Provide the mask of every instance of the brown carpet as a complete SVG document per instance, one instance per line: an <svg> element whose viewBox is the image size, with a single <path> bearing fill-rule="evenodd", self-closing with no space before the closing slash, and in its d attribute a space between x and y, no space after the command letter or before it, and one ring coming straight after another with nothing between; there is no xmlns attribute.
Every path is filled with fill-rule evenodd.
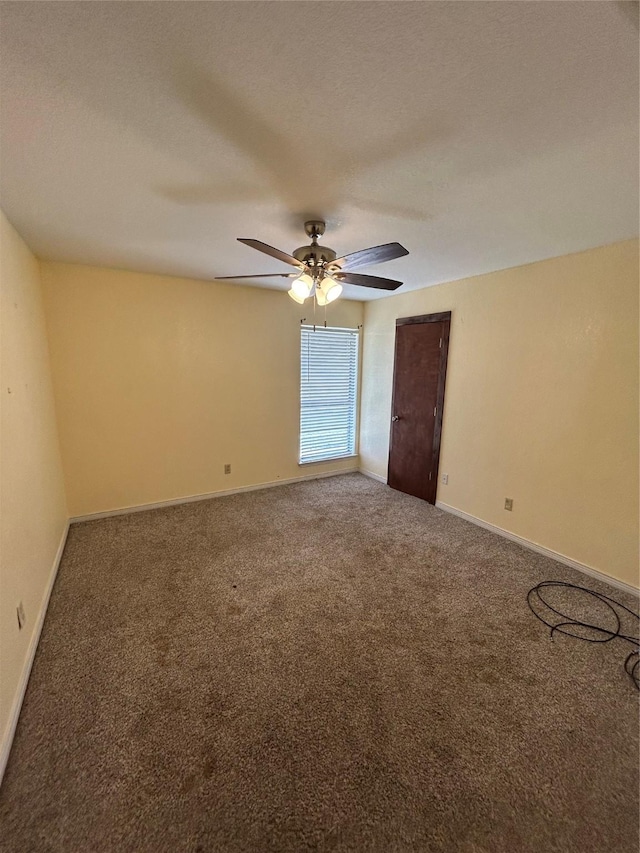
<svg viewBox="0 0 640 853"><path fill-rule="evenodd" d="M591 586L635 606L633 598L452 516L359 475L349 475L72 526L55 587L0 797L0 850L5 851L137 851L429 851L433 853L630 853L638 850L638 696L622 668L626 648L617 641L600 647L561 637L554 640L526 608L526 591L542 579L562 579Z"/></svg>

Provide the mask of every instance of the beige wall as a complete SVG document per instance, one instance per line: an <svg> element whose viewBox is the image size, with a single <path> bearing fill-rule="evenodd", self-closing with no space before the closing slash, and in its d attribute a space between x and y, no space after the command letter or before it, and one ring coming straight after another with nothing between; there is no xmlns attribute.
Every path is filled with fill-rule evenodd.
<svg viewBox="0 0 640 853"><path fill-rule="evenodd" d="M15 702L18 698L38 618L48 587L57 552L66 529L67 514L54 409L38 262L0 211L0 464L1 468L0 511L0 731L2 737L2 760L6 757ZM20 600L23 604L27 620L23 629L18 631L16 608Z"/></svg>
<svg viewBox="0 0 640 853"><path fill-rule="evenodd" d="M452 322L440 465L440 473L449 473L449 485L438 485L438 500L626 582L638 586L638 241L632 241L391 297L366 304L360 450L362 467L386 478L396 318L452 310ZM514 512L503 510L506 496L514 498Z"/></svg>
<svg viewBox="0 0 640 853"><path fill-rule="evenodd" d="M299 319L310 311L295 304L284 292L242 286L45 262L42 269L56 402L70 515L74 516L355 467L358 459L298 466L299 402ZM354 327L362 321L362 304L342 300L327 310L328 324ZM231 463L232 475L224 475L224 463Z"/></svg>

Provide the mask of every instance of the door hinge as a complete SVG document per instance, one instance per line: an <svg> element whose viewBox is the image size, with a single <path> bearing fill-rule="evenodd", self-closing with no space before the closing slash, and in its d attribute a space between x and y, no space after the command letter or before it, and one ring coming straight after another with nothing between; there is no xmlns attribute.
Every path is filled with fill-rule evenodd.
<svg viewBox="0 0 640 853"><path fill-rule="evenodd" d="M432 472L429 472L429 482L432 478Z"/></svg>
<svg viewBox="0 0 640 853"><path fill-rule="evenodd" d="M437 414L437 407L438 406L434 407L434 411L433 414L435 418Z"/></svg>
<svg viewBox="0 0 640 853"><path fill-rule="evenodd" d="M441 338L440 337L439 346L441 349L442 347L443 339Z"/></svg>

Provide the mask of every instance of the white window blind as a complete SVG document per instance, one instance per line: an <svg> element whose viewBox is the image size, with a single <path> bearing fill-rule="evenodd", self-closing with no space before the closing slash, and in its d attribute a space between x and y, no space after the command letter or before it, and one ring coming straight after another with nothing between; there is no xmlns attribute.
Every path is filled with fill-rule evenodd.
<svg viewBox="0 0 640 853"><path fill-rule="evenodd" d="M300 437L300 464L355 455L358 372L358 330L303 326L301 330Z"/></svg>

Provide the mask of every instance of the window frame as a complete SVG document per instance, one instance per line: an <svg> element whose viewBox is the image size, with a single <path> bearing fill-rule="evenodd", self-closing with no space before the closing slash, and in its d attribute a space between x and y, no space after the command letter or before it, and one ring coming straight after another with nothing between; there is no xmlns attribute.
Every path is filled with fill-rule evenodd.
<svg viewBox="0 0 640 853"><path fill-rule="evenodd" d="M302 323L300 327L299 370L299 397L298 466L304 466L348 459L357 458L359 451L358 443L359 439L359 417L361 365L361 342L360 327L322 326ZM352 416L353 424L352 445L348 452L319 458L303 458L302 451L303 426L302 422L303 414L303 371L304 367L302 346L305 332L308 334L341 333L349 334L355 341L355 364L353 364L353 373L354 383Z"/></svg>

